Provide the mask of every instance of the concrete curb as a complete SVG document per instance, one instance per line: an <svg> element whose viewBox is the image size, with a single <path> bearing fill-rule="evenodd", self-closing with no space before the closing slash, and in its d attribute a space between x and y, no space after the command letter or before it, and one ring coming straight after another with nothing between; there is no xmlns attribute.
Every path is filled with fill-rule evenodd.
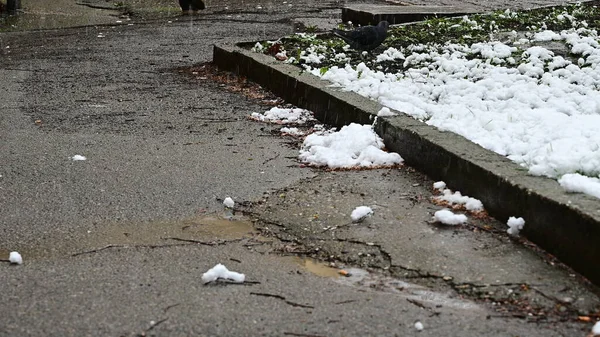
<svg viewBox="0 0 600 337"><path fill-rule="evenodd" d="M387 21L391 24L399 24L419 21L434 17L453 17L481 13L482 11L475 8L460 6L419 6L411 5L407 6L395 5L353 4L342 8L342 22L346 22L350 21L355 25L374 25L383 20Z"/></svg>
<svg viewBox="0 0 600 337"><path fill-rule="evenodd" d="M600 269L595 265L600 259L600 204L597 199L583 195L565 193L556 181L546 178L529 176L525 170L504 157L483 148L453 133L443 132L407 116L402 115L389 118L379 118L374 130L383 138L387 148L400 154L408 164L437 180L443 180L454 189L481 200L489 214L504 222L511 216L522 216L526 221L523 235L595 283L600 285ZM229 45L218 45L214 47L213 62L222 69L232 71L253 80L289 102L312 111L319 120L330 125L341 126L353 122L362 124L371 123L373 116L382 108L380 104L353 93L343 92L330 87L330 83L309 74L302 73L297 67L279 62L273 58L241 48L240 44L235 46Z"/></svg>

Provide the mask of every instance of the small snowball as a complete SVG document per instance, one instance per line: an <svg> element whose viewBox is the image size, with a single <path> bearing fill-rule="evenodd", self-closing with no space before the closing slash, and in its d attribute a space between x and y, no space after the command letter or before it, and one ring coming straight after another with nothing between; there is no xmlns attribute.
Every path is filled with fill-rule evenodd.
<svg viewBox="0 0 600 337"><path fill-rule="evenodd" d="M387 107L383 107L377 114L377 116L383 117L392 116L396 116L397 114L393 112L388 108Z"/></svg>
<svg viewBox="0 0 600 337"><path fill-rule="evenodd" d="M217 264L202 275L202 280L204 284L215 281L220 278L230 280L236 283L243 283L245 279L245 275L240 273L229 271L225 266L221 264Z"/></svg>
<svg viewBox="0 0 600 337"><path fill-rule="evenodd" d="M437 189L441 191L443 191L446 187L446 183L443 181L438 181L433 184L433 188Z"/></svg>
<svg viewBox="0 0 600 337"><path fill-rule="evenodd" d="M448 225L457 225L462 224L467 222L467 217L463 214L455 214L449 210L448 209L445 209L437 211L434 214L434 220L441 223Z"/></svg>
<svg viewBox="0 0 600 337"><path fill-rule="evenodd" d="M424 325L419 321L417 321L414 325L415 329L419 331L422 331L424 329Z"/></svg>
<svg viewBox="0 0 600 337"><path fill-rule="evenodd" d="M70 158L74 161L85 161L87 158L85 156L79 155L74 155L74 156Z"/></svg>
<svg viewBox="0 0 600 337"><path fill-rule="evenodd" d="M235 204L232 198L228 197L226 197L223 202L223 205L228 208L232 208L233 209Z"/></svg>
<svg viewBox="0 0 600 337"><path fill-rule="evenodd" d="M351 216L353 222L359 222L372 215L373 215L373 211L370 207L366 206L359 206L352 211Z"/></svg>
<svg viewBox="0 0 600 337"><path fill-rule="evenodd" d="M596 322L592 329L592 332L593 336L600 336L600 321L598 322Z"/></svg>
<svg viewBox="0 0 600 337"><path fill-rule="evenodd" d="M19 264L20 266L23 262L22 257L18 252L14 251L15 252L10 252L9 259L10 263L15 264Z"/></svg>
<svg viewBox="0 0 600 337"><path fill-rule="evenodd" d="M521 217L518 218L510 216L506 224L510 227L507 229L507 233L511 235L515 235L515 236L519 234L520 230L522 230L525 224L525 220Z"/></svg>

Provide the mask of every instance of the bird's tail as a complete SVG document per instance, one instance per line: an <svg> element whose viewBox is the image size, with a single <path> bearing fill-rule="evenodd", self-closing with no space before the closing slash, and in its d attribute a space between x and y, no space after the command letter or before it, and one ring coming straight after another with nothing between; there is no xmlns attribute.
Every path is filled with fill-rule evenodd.
<svg viewBox="0 0 600 337"><path fill-rule="evenodd" d="M348 33L349 32L337 29L333 29L332 32L334 35L340 38L346 42L350 44L351 40L349 40Z"/></svg>

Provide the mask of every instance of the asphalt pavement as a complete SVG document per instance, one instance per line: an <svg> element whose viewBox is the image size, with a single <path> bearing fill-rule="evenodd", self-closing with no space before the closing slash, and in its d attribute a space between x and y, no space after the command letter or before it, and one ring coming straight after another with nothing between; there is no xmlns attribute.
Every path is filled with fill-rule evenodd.
<svg viewBox="0 0 600 337"><path fill-rule="evenodd" d="M278 135L279 126L249 121L248 114L268 110L271 97L257 95L258 90L243 81L216 73L210 66L213 43L274 39L305 25L333 26L339 18L341 2L273 2L239 1L220 4L208 2L209 10L198 17L172 14L145 20L115 18L115 24L44 30L0 33L0 159L0 258L15 250L23 254L23 265L0 264L0 335L5 336L256 336L586 336L600 306L596 288L527 241L507 237L498 221L485 217L467 226L449 229L430 223L433 212L441 207L430 203L432 180L410 168L333 172L303 167L297 162L298 141ZM246 284L219 283L202 285L201 274L219 262L246 275ZM362 224L351 224L349 215L354 206L371 205L376 214ZM238 203L234 212L225 210L221 201L229 195ZM248 92L234 92L236 84L249 87ZM349 272L349 277L337 276L340 268ZM85 161L73 161L74 154L87 157ZM424 325L422 332L414 327L417 320Z"/></svg>

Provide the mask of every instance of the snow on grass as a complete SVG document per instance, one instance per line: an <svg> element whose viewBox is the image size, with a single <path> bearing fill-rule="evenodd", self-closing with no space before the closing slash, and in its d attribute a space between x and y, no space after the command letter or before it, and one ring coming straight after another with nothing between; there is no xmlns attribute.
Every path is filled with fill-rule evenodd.
<svg viewBox="0 0 600 337"><path fill-rule="evenodd" d="M583 193L596 197L596 198L600 198L600 179L593 177L589 177L576 173L572 174L566 174L561 177L558 181L561 186L568 192Z"/></svg>
<svg viewBox="0 0 600 337"><path fill-rule="evenodd" d="M269 110L261 114L256 112L251 114L250 118L260 121L281 124L304 124L309 121L314 121L315 119L312 112L308 110L299 108L286 108L274 107Z"/></svg>
<svg viewBox="0 0 600 337"><path fill-rule="evenodd" d="M518 218L510 216L506 224L510 227L506 230L508 234L516 236L520 234L519 233L523 228L525 224L525 220L521 217Z"/></svg>
<svg viewBox="0 0 600 337"><path fill-rule="evenodd" d="M70 158L70 159L74 161L85 161L87 158L85 156L79 155L75 155Z"/></svg>
<svg viewBox="0 0 600 337"><path fill-rule="evenodd" d="M225 207L233 209L235 204L234 200L230 197L226 197L223 202L223 204Z"/></svg>
<svg viewBox="0 0 600 337"><path fill-rule="evenodd" d="M9 253L9 259L10 263L15 264L19 264L20 266L23 262L22 256L21 256L18 252L14 251Z"/></svg>
<svg viewBox="0 0 600 337"><path fill-rule="evenodd" d="M354 209L351 214L351 218L353 222L360 222L373 215L373 211L370 207L366 206L359 206Z"/></svg>
<svg viewBox="0 0 600 337"><path fill-rule="evenodd" d="M301 161L312 166L326 166L330 168L339 169L383 167L387 167L401 164L403 160L398 153L390 153L383 151L384 145L382 140L374 131L371 125L361 125L353 123L343 127L337 132L321 134L314 133L306 137L302 146L299 157Z"/></svg>
<svg viewBox="0 0 600 337"><path fill-rule="evenodd" d="M236 283L243 283L245 279L245 275L240 273L229 271L223 264L218 264L206 272L202 276L202 280L204 284L215 281L218 279L226 279Z"/></svg>
<svg viewBox="0 0 600 337"><path fill-rule="evenodd" d="M600 47L598 32L585 24L573 22L573 28L559 31L541 30L518 40L514 31L505 42L493 41L467 44L445 43L413 45L398 49L391 47L378 56L375 63L314 68L307 64L303 66L311 73L331 82L345 91L351 91L374 100L392 109L400 111L439 129L456 133L527 168L530 174L558 179L567 174L577 173L597 179L600 171L600 70ZM561 56L543 46L533 45L545 41L559 41L565 45L570 55ZM400 64L403 71L385 73L381 64L394 61ZM579 191L597 196L596 189L578 188Z"/></svg>
<svg viewBox="0 0 600 337"><path fill-rule="evenodd" d="M451 211L447 209L443 209L443 210L436 211L434 214L434 221L439 222L443 224L450 225L456 225L463 224L467 222L467 217L463 214L455 214Z"/></svg>

